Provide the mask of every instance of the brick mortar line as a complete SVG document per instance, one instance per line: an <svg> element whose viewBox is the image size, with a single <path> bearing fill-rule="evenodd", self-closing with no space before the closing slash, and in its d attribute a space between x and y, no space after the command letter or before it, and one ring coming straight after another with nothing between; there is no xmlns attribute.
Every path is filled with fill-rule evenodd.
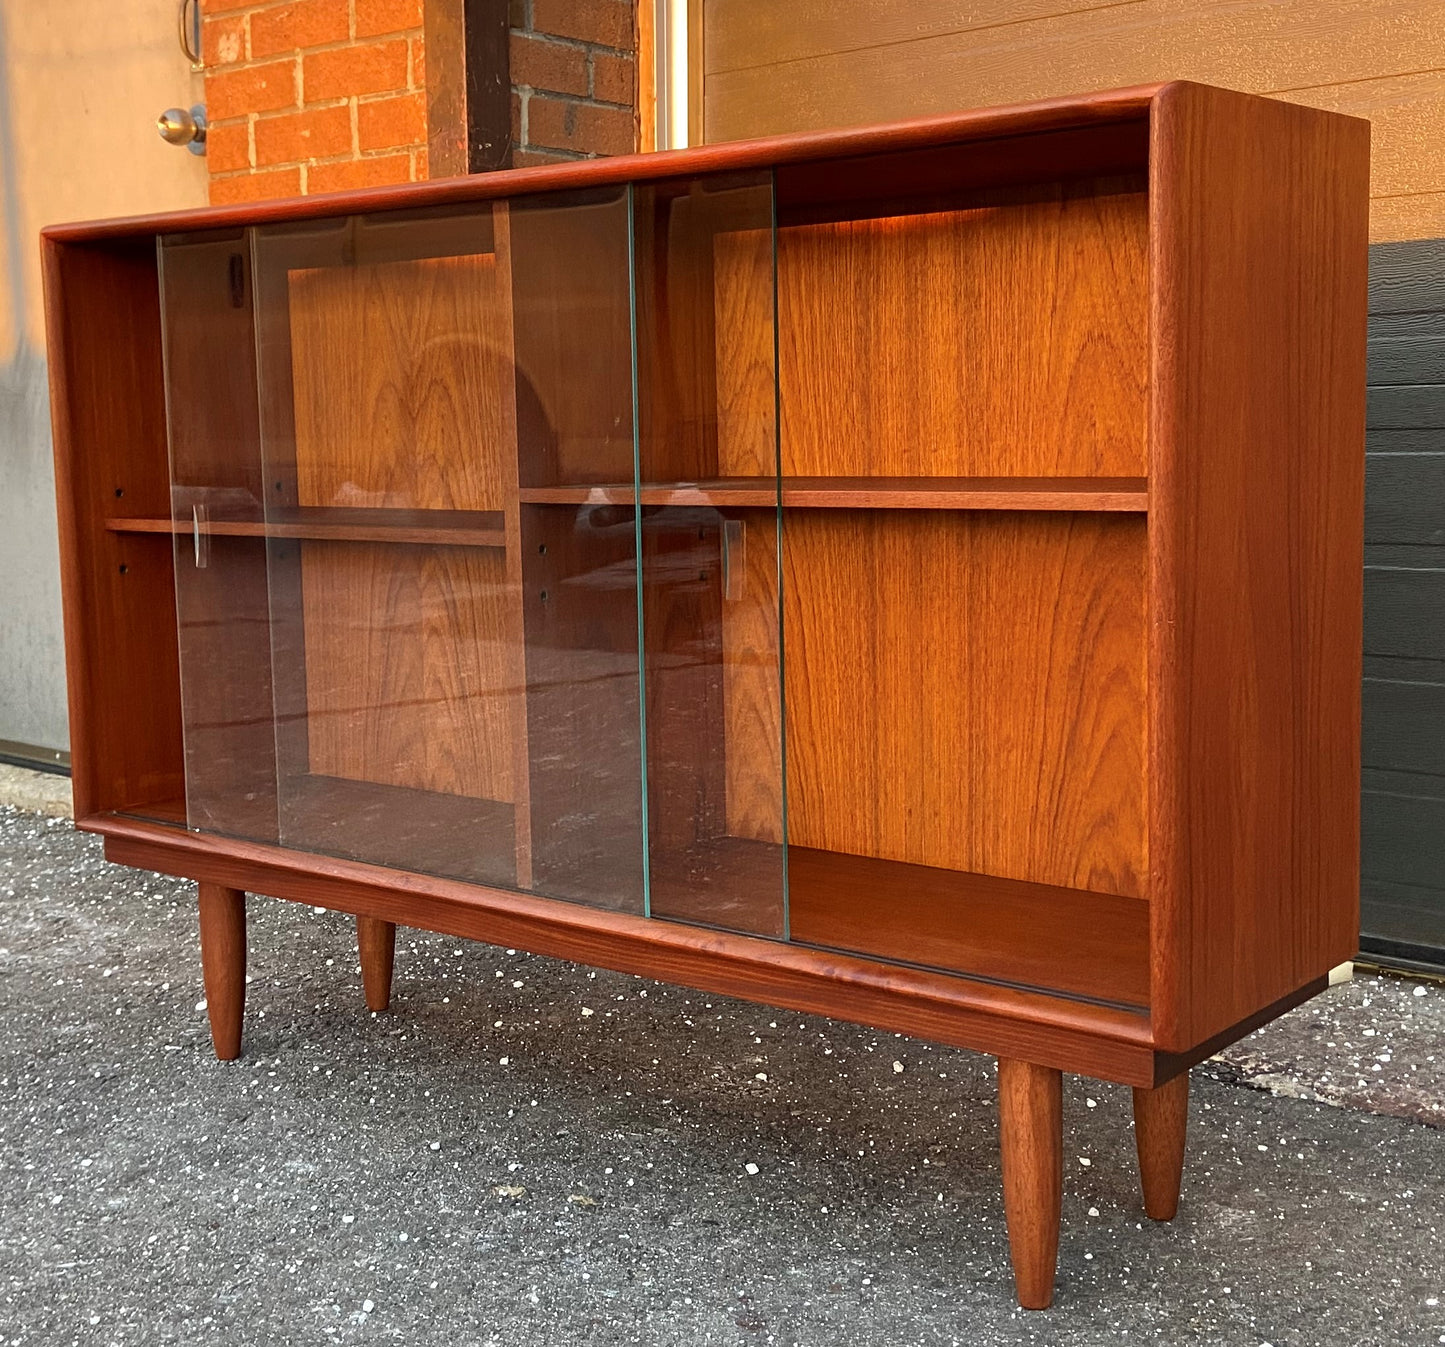
<svg viewBox="0 0 1445 1347"><path fill-rule="evenodd" d="M296 117L307 113L327 111L350 104L367 105L399 98L413 98L423 90L400 88L393 90L381 91L360 95L349 95L259 112L251 111L212 121L210 125L216 129L227 128L247 122L254 126L257 121L271 121L289 117Z"/></svg>
<svg viewBox="0 0 1445 1347"><path fill-rule="evenodd" d="M563 47L567 49L584 51L589 55L607 55L635 60L636 55L635 48L617 48L583 39L568 37L539 30L511 27L508 34L536 39L550 46Z"/></svg>
<svg viewBox="0 0 1445 1347"><path fill-rule="evenodd" d="M321 156L309 156L304 159L286 160L210 174L212 179L218 181L236 178L258 173L264 173L295 168L326 167L367 161L379 158L408 154L425 147L425 142L413 141L385 147L346 152L339 155Z"/></svg>
<svg viewBox="0 0 1445 1347"><path fill-rule="evenodd" d="M543 97L552 101L569 103L577 106L616 111L635 112L633 104L616 103L600 100L591 95L575 95L553 90L547 90L532 86L516 86L519 90L526 89L529 97Z"/></svg>
<svg viewBox="0 0 1445 1347"><path fill-rule="evenodd" d="M308 54L341 50L355 50L364 46L396 41L424 37L424 29L417 27L358 39L342 38L315 45L283 49L274 53L257 57L251 56L242 61L206 65L203 75L226 74L247 70L300 58Z"/></svg>
<svg viewBox="0 0 1445 1347"><path fill-rule="evenodd" d="M255 0L251 3L215 13L203 13L203 31L206 24L219 25L237 19L245 20L257 14L272 12L295 4L298 0ZM355 37L355 0L348 0L348 23L349 29ZM361 40L367 40L367 35L361 35ZM416 26L420 29L425 24Z"/></svg>

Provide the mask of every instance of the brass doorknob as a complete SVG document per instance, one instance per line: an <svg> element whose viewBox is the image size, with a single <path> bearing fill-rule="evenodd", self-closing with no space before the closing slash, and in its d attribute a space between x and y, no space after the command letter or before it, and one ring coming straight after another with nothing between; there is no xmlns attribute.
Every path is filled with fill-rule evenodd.
<svg viewBox="0 0 1445 1347"><path fill-rule="evenodd" d="M184 145L194 154L204 155L206 136L206 112L204 104L196 104L189 109L169 108L158 116L156 125L161 138L171 144Z"/></svg>

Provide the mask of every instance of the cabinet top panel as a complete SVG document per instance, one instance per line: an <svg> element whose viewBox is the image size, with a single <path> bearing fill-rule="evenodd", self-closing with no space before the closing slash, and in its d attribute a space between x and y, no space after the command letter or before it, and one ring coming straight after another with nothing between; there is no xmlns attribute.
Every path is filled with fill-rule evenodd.
<svg viewBox="0 0 1445 1347"><path fill-rule="evenodd" d="M1146 120L1156 99L1177 83L1140 86L873 126L777 137L496 172L396 186L90 222L53 225L42 236L59 244L337 216L366 212L484 201L521 195L746 169L909 152L956 144Z"/></svg>

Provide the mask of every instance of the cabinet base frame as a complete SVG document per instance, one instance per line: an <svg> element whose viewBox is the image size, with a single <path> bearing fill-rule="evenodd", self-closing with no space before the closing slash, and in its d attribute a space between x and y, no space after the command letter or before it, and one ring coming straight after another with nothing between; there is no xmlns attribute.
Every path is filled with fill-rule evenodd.
<svg viewBox="0 0 1445 1347"><path fill-rule="evenodd" d="M574 961L805 1013L819 1014L995 1056L1010 1057L1125 1085L1152 1089L1327 988L1327 974L1314 977L1266 1008L1184 1053L1156 1048L1148 1014L829 951L723 932L322 856L300 854L280 847L190 832L184 828L108 813L77 820L79 829L104 835L106 859L119 864L411 927Z"/></svg>
<svg viewBox="0 0 1445 1347"><path fill-rule="evenodd" d="M1046 1309L1052 1304L1060 1229L1062 1178L1062 1069L1133 1085L1136 1137L1145 1207L1152 1220L1170 1220L1177 1210L1186 1136L1189 1065L1328 986L1324 975L1242 1025L1184 1055L1155 1051L1144 1015L825 952L325 858L105 814L80 821L79 827L104 835L107 860L198 881L202 960L216 1056L226 1061L239 1055L245 986L245 889L355 914L366 1004L375 1012L389 1003L397 923L576 960L694 987L910 1034L997 1055L1003 1188L1018 1301L1024 1309Z"/></svg>

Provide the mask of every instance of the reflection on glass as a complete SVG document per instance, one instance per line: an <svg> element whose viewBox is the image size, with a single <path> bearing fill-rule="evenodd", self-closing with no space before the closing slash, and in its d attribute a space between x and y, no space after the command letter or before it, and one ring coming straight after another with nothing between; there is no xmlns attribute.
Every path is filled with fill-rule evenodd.
<svg viewBox="0 0 1445 1347"><path fill-rule="evenodd" d="M264 841L277 841L269 615L256 392L249 242L244 230L161 237L158 246L162 309L186 787L185 816L192 827ZM232 531L219 536L209 531L213 520L225 521Z"/></svg>
<svg viewBox="0 0 1445 1347"><path fill-rule="evenodd" d="M330 220L164 243L161 249L190 826L376 863L644 911L644 891L627 197L624 190L469 208ZM623 478L628 491L599 504L575 495L576 483Z"/></svg>
<svg viewBox="0 0 1445 1347"><path fill-rule="evenodd" d="M761 934L785 935L772 178L763 174L534 197L464 208L346 217L165 242L162 251L190 826L337 856Z"/></svg>
<svg viewBox="0 0 1445 1347"><path fill-rule="evenodd" d="M778 485L771 176L764 173L675 181L635 189L635 230L642 613L646 715L650 913L775 937L786 934L778 588Z"/></svg>

